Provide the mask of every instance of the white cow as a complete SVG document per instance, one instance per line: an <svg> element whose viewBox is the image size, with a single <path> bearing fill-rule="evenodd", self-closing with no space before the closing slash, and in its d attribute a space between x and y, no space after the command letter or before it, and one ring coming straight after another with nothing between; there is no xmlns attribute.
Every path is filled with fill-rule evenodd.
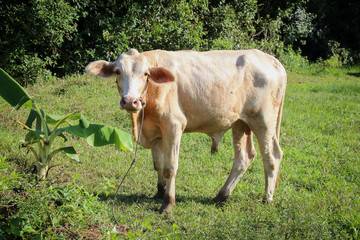
<svg viewBox="0 0 360 240"><path fill-rule="evenodd" d="M178 167L178 161L181 137L184 132L201 132L209 135L213 140L212 151L215 151L221 137L225 132L231 128L233 133L233 143L235 155L233 166L226 182L215 198L215 202L223 202L227 199L242 176L256 156L256 152L253 144L252 133L257 137L263 161L265 176L265 188L264 201L268 202L272 201L279 171L279 167L283 154L279 145L280 125L287 79L285 69L277 59L258 50L220 51L197 52L193 51L169 51L157 50L140 53L132 48L129 52L124 53L114 62L108 62L103 60L92 62L85 68L87 72L105 78L116 77L117 87L121 96L120 107L131 113L133 124L133 133L136 141L146 148L151 148L155 169L158 174L158 193L154 196L164 200L159 212L170 212L175 205L175 178ZM141 113L144 109L144 122L140 130ZM138 131L141 131L141 138L137 139Z"/></svg>

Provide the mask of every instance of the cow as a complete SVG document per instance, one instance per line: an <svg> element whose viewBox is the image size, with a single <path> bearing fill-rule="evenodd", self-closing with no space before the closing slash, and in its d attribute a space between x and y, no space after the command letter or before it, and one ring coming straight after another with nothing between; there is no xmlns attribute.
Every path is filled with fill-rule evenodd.
<svg viewBox="0 0 360 240"><path fill-rule="evenodd" d="M88 64L85 70L89 73L104 78L116 78L117 88L121 97L120 107L131 114L134 138L140 145L151 150L155 170L158 174L156 198L163 199L163 203L160 209L160 213L169 213L175 205L175 177L177 173L181 137L183 133L194 132L204 133L210 136L212 140L211 151L215 152L220 140L224 133L231 129L233 134L234 162L230 173L225 183L214 199L216 203L225 202L257 154L253 142L253 133L256 137L263 162L265 177L265 191L263 200L271 204L277 183L279 167L283 154L279 144L281 118L287 79L286 71L280 62L275 58L259 50L217 50L201 52L188 50L176 51L154 50L140 53L135 49L131 49L113 62L102 60L95 61ZM139 131L142 132L137 140Z"/></svg>

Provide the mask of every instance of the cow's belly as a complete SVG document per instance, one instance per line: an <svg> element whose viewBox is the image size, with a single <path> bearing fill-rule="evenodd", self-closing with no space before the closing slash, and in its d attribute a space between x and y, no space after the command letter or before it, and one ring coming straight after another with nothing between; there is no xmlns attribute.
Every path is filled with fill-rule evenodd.
<svg viewBox="0 0 360 240"><path fill-rule="evenodd" d="M187 121L187 125L184 132L195 132L210 133L229 129L233 123L240 119L240 116L243 109L246 96L242 93L240 89L235 89L232 85L231 87L221 88L222 87L211 88L205 93L199 96L193 95L187 96L186 98L182 98L182 109Z"/></svg>
<svg viewBox="0 0 360 240"><path fill-rule="evenodd" d="M232 111L223 109L217 109L219 110L214 110L210 112L203 112L201 115L187 114L187 124L184 132L198 132L210 134L211 133L225 130L231 128L233 123L240 119L240 113Z"/></svg>

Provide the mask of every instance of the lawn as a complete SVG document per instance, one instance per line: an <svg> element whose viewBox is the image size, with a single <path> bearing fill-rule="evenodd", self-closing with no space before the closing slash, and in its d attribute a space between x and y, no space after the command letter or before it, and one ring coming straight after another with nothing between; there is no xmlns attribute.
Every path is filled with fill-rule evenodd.
<svg viewBox="0 0 360 240"><path fill-rule="evenodd" d="M138 159L128 176L115 201L115 216L120 224L129 226L135 230L127 236L131 238L148 239L160 238L179 239L335 239L360 238L360 67L323 72L317 75L288 72L288 84L285 101L280 142L284 155L281 165L280 183L275 193L273 205L263 204L261 200L264 189L264 175L260 153L224 205L218 207L212 200L225 182L233 161L231 130L224 135L216 154L211 154L210 147L212 141L204 134L184 134L182 138L178 174L176 180L176 206L170 214L161 215L157 212L162 202L150 199L156 192L157 175L153 168L150 150L139 147ZM57 220L50 214L45 217L49 222L44 229L32 227L35 232L27 236L64 239L84 237L80 229L85 227L78 222L86 220L96 222L100 226L112 226L115 222L112 216L112 201L116 190L113 185L117 186L132 161L133 153L119 151L110 146L96 148L89 146L84 139L71 138L65 143L58 141L59 145L73 145L79 153L81 163L72 162L63 155L58 155L54 160L55 167L51 169L48 184L43 187L77 186L91 195L87 204L97 210L67 218L68 224ZM90 122L110 125L131 132L131 121L129 115L119 109L119 98L114 81L107 81L84 75L75 75L59 79L48 80L25 88L45 112L61 115L77 110L85 114ZM18 147L25 131L9 119L10 108L0 99L0 156L6 164L20 172L31 173L32 155ZM103 227L98 238L111 239L121 237L110 227ZM11 112L17 118L25 121L25 110ZM12 171L1 170L2 180ZM34 199L32 191L28 190L27 198ZM3 196L12 189L3 190ZM0 215L5 216L3 205ZM25 225L17 224L20 231ZM34 221L27 217L29 225ZM60 231L61 226L69 231ZM1 186L7 186L3 181Z"/></svg>

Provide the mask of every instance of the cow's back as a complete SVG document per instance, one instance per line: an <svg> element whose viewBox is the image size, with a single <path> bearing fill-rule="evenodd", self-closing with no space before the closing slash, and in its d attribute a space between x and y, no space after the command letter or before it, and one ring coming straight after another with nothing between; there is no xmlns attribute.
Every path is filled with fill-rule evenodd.
<svg viewBox="0 0 360 240"><path fill-rule="evenodd" d="M277 99L285 91L286 79L286 73L280 62L271 56L257 50L219 51L198 52L194 51L179 51L173 52L157 50L146 53L151 55L156 65L169 69L175 76L176 83L179 102L178 103L187 120L185 132L200 132L209 133L218 131L222 129L228 129L235 121L248 114L256 114L257 109L260 109L264 101L281 101Z"/></svg>

